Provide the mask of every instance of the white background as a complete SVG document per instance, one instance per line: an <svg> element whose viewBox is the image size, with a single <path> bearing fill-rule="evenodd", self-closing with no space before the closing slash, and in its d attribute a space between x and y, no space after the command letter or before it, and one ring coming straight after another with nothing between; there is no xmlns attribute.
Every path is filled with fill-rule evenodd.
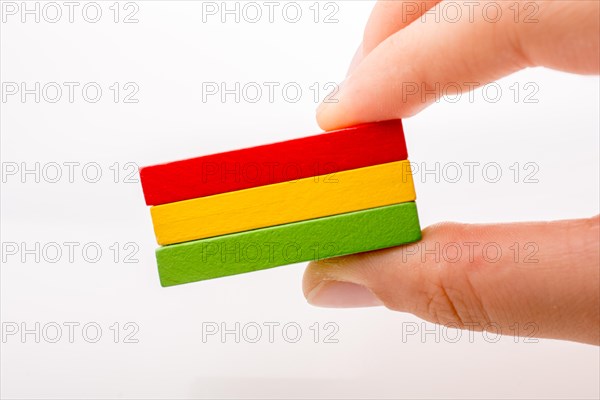
<svg viewBox="0 0 600 400"><path fill-rule="evenodd" d="M3 254L1 273L1 316L3 327L48 328L38 344L34 334L7 336L1 346L1 394L3 398L91 398L344 397L394 398L409 397L491 397L596 398L600 395L598 347L548 340L529 343L523 338L472 335L429 325L409 315L380 308L351 310L319 309L307 305L300 289L304 264L164 289L159 286L154 257L155 242L149 214L138 182L126 183L127 163L146 165L304 136L317 132L312 84L342 81L374 2L338 1L314 22L313 2L299 2L304 16L295 24L284 20L280 5L271 24L266 16L257 23L221 21L219 15L203 18L201 1L137 1L137 23L122 23L123 16L135 9L120 4L119 23L113 22L112 2L100 2L103 14L98 24L84 21L79 4L71 24L65 15L57 24L6 15L1 27L1 81L19 83L80 82L72 104L65 93L57 103L11 95L1 102L1 157L4 169L78 162L72 183L64 166L59 183L20 174L4 176L1 193L2 242L32 248L37 244L77 242L73 263L65 253L57 263L42 257ZM494 104L478 90L471 101L466 94L456 103L443 100L404 123L411 161L428 168L466 162L498 163L503 177L495 184L478 169L472 183L467 176L452 184L453 176L415 175L422 226L442 221L493 222L587 217L598 213L599 79L534 68L498 81L503 96ZM265 92L257 103L214 96L202 102L202 82L260 82L298 83L304 91L298 102L287 101L277 89L272 103ZM225 324L229 329L255 322L264 327L258 344L229 335L201 338L207 323ZM114 102L111 84L133 82L139 87L135 103ZM81 85L96 81L104 91L97 104L81 98ZM509 168L515 164L534 163L536 183L526 183ZM84 260L80 249L87 243L96 243L104 252L97 263ZM103 328L98 343L88 343L80 330L88 322ZM97 162L103 174L98 184L85 182L95 174L82 176L81 166ZM299 342L289 344L281 328L287 322L303 329ZM127 321L140 328L133 337L138 343L124 343ZM325 343L326 323L334 323L336 343ZM130 263L124 262L126 242L138 249ZM64 322L79 323L71 344ZM270 344L265 323L280 323ZM63 326L62 337L54 344L53 322ZM322 22L333 9L337 23ZM524 99L536 87L535 104ZM114 323L119 323L119 337L114 344ZM121 249L116 259L111 246L116 242ZM319 339L314 338L314 323L319 323ZM115 184L114 162L121 172ZM418 333L407 337L407 329L416 328ZM515 83L522 91L515 96Z"/></svg>

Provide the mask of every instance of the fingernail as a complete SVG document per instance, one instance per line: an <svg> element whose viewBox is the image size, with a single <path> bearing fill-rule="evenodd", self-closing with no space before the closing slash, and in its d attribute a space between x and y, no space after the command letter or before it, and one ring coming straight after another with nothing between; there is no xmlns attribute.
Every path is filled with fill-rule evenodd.
<svg viewBox="0 0 600 400"><path fill-rule="evenodd" d="M307 299L310 304L321 307L338 308L373 307L383 305L383 303L375 296L371 290L364 286L348 282L334 281L324 281L320 283L308 294Z"/></svg>
<svg viewBox="0 0 600 400"><path fill-rule="evenodd" d="M321 102L317 108L316 110L317 118L324 110L327 107L328 103L322 102Z"/></svg>
<svg viewBox="0 0 600 400"><path fill-rule="evenodd" d="M363 44L361 41L361 43L358 47L352 59L346 75L347 76L351 75L351 74L358 65L362 62L363 56Z"/></svg>
<svg viewBox="0 0 600 400"><path fill-rule="evenodd" d="M339 102L340 96L345 80L337 85L331 92L329 92L322 102L319 105L316 111L317 119L330 105L334 105Z"/></svg>

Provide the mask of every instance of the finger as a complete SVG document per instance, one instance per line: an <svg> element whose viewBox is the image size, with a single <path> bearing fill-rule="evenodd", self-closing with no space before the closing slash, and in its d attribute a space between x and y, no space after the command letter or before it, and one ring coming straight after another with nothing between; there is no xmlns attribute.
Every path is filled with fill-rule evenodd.
<svg viewBox="0 0 600 400"><path fill-rule="evenodd" d="M337 102L324 103L317 111L317 119L322 129L329 130L373 121L407 117L413 115L445 94L463 93L529 66L545 66L578 73L597 73L600 66L600 38L598 34L600 11L600 2L543 1L536 4L538 8L534 23L524 23L526 13L524 6L530 3L492 2L501 16L497 21L480 10L471 11L472 2L451 2L460 9L461 19L457 21L435 17L445 2L438 3L427 18L420 18L387 38L365 57L339 89L336 95ZM523 8L519 17L515 19L515 10L508 8L516 4Z"/></svg>
<svg viewBox="0 0 600 400"><path fill-rule="evenodd" d="M368 20L363 36L363 41L359 47L352 61L347 75L350 75L361 61L367 55L385 39L411 23L420 17L428 10L442 0L431 0L418 2L413 0L383 1L379 0L375 5Z"/></svg>
<svg viewBox="0 0 600 400"><path fill-rule="evenodd" d="M363 37L364 49L365 53L369 53L388 37L409 25L420 17L426 12L439 3L442 0L413 1L415 0L387 1L383 1L379 0L375 5L366 26Z"/></svg>
<svg viewBox="0 0 600 400"><path fill-rule="evenodd" d="M588 219L550 222L486 225L440 224L424 229L422 241L417 244L310 263L305 273L303 288L307 300L313 305L329 307L352 307L384 305L393 310L408 312L434 323L481 330L493 327L503 333L514 334L514 326L534 325L538 337L565 339L598 344L600 320L600 290L599 217Z"/></svg>

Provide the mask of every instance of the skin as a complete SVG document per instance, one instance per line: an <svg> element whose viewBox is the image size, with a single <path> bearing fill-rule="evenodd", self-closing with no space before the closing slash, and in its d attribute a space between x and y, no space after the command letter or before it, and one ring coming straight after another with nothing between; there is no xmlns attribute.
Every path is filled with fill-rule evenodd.
<svg viewBox="0 0 600 400"><path fill-rule="evenodd" d="M423 232L423 240L417 244L309 263L304 276L303 291L310 304L327 307L360 307L384 305L393 310L412 313L426 320L452 327L575 341L600 345L600 239L599 216L589 218L563 221L476 225L443 223L428 227ZM472 13L462 1L452 3L462 6L462 18L457 22L436 20L433 11L442 6L439 1L377 1L366 27L363 40L352 62L347 76L336 95L338 103L323 103L317 111L317 119L322 129L329 130L375 121L410 117L429 105L436 97L408 93L407 82L429 90L455 82L466 93L475 81L481 86L525 68L539 66L580 74L598 74L600 70L600 2L595 0L563 1L493 1L502 8L502 17L494 23L480 12L485 3L480 1ZM439 257L423 255L423 250L448 245L465 255L454 262ZM509 255L495 261L493 256L483 257L480 248L469 253L472 242L493 244ZM533 243L536 248L522 249L517 256L511 246L515 243Z"/></svg>

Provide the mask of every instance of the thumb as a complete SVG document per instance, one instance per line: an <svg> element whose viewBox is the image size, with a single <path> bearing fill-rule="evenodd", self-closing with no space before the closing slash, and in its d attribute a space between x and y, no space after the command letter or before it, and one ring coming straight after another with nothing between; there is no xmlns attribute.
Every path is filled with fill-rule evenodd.
<svg viewBox="0 0 600 400"><path fill-rule="evenodd" d="M488 225L472 225L449 223L435 225L424 230L422 241L411 245L314 262L309 265L305 273L303 286L306 299L313 305L328 307L355 307L383 305L393 310L408 312L435 323L479 330L492 326L496 332L510 334L514 326L534 325L536 330L535 336L600 344L600 289L599 216L590 219L544 222Z"/></svg>

